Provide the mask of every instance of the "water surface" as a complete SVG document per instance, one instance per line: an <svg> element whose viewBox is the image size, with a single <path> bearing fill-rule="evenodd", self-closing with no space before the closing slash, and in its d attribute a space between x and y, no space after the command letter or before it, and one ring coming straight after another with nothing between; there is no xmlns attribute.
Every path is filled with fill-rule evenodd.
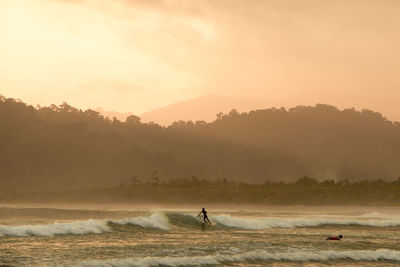
<svg viewBox="0 0 400 267"><path fill-rule="evenodd" d="M232 208L208 207L209 218L216 224L213 228L205 224L195 216L201 209L152 208L131 205L121 209L75 208L0 207L0 265L7 266L203 266L346 266L400 266L400 215L396 209L387 208L291 207L260 207L256 208L242 207ZM342 234L344 238L340 241L326 241L326 236Z"/></svg>

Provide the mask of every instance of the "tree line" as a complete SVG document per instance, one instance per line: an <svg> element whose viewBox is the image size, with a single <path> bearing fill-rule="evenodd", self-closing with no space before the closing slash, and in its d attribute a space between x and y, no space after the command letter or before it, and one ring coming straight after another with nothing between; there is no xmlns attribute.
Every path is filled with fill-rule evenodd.
<svg viewBox="0 0 400 267"><path fill-rule="evenodd" d="M165 128L154 123L142 123L139 117L132 115L122 122L114 118L106 118L96 111L78 109L67 104L34 107L15 99L0 96L0 188L15 189L28 191L43 190L77 189L98 186L107 187L129 182L134 175L141 181L151 178L156 170L163 183L179 177L185 179L194 176L211 181L222 179L250 183L293 181L302 176L317 177L321 180L329 179L354 181L380 179L389 181L397 178L400 174L400 124L386 119L379 113L368 110L359 111L352 109L340 110L330 105L300 106L289 109L273 108L242 113L233 110L227 114L218 113L215 121L208 123L203 121L191 122L178 121Z"/></svg>
<svg viewBox="0 0 400 267"><path fill-rule="evenodd" d="M400 177L396 180L389 182L382 180L365 180L357 182L351 182L347 180L336 181L330 180L319 181L309 177L303 177L291 182L274 182L266 181L260 184L254 184L243 182L231 181L224 179L214 181L193 177L189 179L174 179L167 181L162 181L155 179L143 182L133 178L131 183L110 187L101 187L73 190L30 192L23 192L0 190L0 202L45 202L68 203L120 203L145 204L149 203L176 204L241 204L264 205L395 205L400 205Z"/></svg>

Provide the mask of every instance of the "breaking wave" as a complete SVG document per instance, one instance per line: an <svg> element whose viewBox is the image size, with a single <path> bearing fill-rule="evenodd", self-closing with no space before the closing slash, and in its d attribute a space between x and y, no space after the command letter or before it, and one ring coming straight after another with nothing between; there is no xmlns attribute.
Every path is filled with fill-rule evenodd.
<svg viewBox="0 0 400 267"><path fill-rule="evenodd" d="M142 227L143 228L151 228L165 230L170 230L171 228L168 221L169 221L167 216L161 213L155 213L148 216L143 216L135 218L130 218L119 220L105 220L109 223L112 223L124 225L130 224Z"/></svg>
<svg viewBox="0 0 400 267"><path fill-rule="evenodd" d="M155 257L133 258L117 259L105 261L89 261L83 262L79 265L86 267L93 266L102 266L106 267L111 266L136 266L140 267L151 266L190 266L213 265L236 262L257 261L274 261L309 262L309 261L322 262L333 260L369 261L389 261L400 262L400 252L398 251L385 249L380 249L376 250L365 250L343 251L335 251L331 250L314 252L310 251L284 252L273 253L265 251L255 251L232 255L223 255L219 254L206 256L167 257Z"/></svg>
<svg viewBox="0 0 400 267"><path fill-rule="evenodd" d="M29 225L7 226L0 226L0 237L5 236L51 236L59 234L87 234L92 233L97 234L109 231L111 230L107 223L103 221L89 220L87 221L79 221L68 223L59 223L36 225Z"/></svg>
<svg viewBox="0 0 400 267"><path fill-rule="evenodd" d="M389 220L369 219L344 219L322 218L278 218L260 217L256 218L234 217L227 215L218 215L213 217L218 223L227 226L237 228L252 230L264 230L274 228L288 228L309 227L313 227L323 225L357 225L361 226L384 227L389 227L400 226L400 219Z"/></svg>
<svg viewBox="0 0 400 267"><path fill-rule="evenodd" d="M173 225L177 227L193 228L198 229L204 224L204 223L203 219L190 214L168 214L169 222ZM211 221L215 221L216 220L211 219Z"/></svg>
<svg viewBox="0 0 400 267"><path fill-rule="evenodd" d="M8 226L0 225L0 237L5 236L47 236L71 234L79 235L84 234L99 234L112 231L110 224L114 224L127 225L131 224L145 228L167 230L171 229L168 223L168 218L163 214L155 213L148 216L118 220L95 220L79 221L64 223L57 222L52 224L28 225Z"/></svg>
<svg viewBox="0 0 400 267"><path fill-rule="evenodd" d="M0 225L0 237L7 236L51 236L61 234L98 234L115 230L119 230L112 225L123 225L127 226L132 225L145 229L169 230L182 227L199 229L203 224L202 220L193 215L187 214L165 214L157 212L150 215L133 218L129 218L118 220L113 220L109 219L103 220L93 220L69 222L37 225ZM216 222L217 226L212 229L218 229L237 228L247 230L264 230L276 228L289 228L312 227L323 225L352 225L378 227L391 227L400 226L400 218L396 217L382 219L378 219L379 214L370 214L367 216L363 215L355 217L344 216L344 218L331 217L289 218L265 217L233 217L229 215L218 215L212 216L211 221Z"/></svg>

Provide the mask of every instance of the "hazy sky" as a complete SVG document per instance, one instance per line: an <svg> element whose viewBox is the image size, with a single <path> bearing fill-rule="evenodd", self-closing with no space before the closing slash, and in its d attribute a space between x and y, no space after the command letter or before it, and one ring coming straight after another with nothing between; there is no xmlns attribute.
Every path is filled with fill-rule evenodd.
<svg viewBox="0 0 400 267"><path fill-rule="evenodd" d="M240 1L226 0L192 1L176 0L0 0L0 94L20 99L31 104L59 104L64 101L80 108L94 108L100 106L106 110L129 111L139 114L164 105L202 95L248 95L266 100L266 106L291 106L299 104L327 103L343 107L370 108L381 112L391 119L400 120L400 0L244 0Z"/></svg>

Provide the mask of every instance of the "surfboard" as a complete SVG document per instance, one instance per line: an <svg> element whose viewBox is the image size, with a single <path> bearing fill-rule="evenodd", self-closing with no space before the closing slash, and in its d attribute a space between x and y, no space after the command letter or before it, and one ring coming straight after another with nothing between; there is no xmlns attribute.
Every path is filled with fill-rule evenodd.
<svg viewBox="0 0 400 267"><path fill-rule="evenodd" d="M203 223L203 227L207 226L208 227L214 227L217 225L214 223L210 223L212 224L207 223Z"/></svg>
<svg viewBox="0 0 400 267"><path fill-rule="evenodd" d="M210 229L214 228L215 226L215 224L210 224L203 222L205 223L202 223L201 227L203 230Z"/></svg>
<svg viewBox="0 0 400 267"><path fill-rule="evenodd" d="M214 222L209 223L211 224L204 222L204 221L201 217L197 216L197 220L201 222L202 224L203 229L205 226L214 227L216 226L216 223Z"/></svg>

